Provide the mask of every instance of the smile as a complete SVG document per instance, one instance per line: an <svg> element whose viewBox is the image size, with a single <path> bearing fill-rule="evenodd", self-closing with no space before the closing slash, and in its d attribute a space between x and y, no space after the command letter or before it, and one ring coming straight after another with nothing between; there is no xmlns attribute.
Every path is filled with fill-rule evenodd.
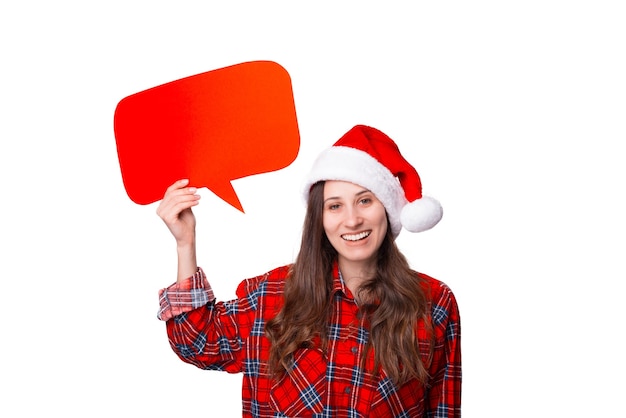
<svg viewBox="0 0 626 418"><path fill-rule="evenodd" d="M368 237L371 233L371 231L366 231L356 234L345 234L341 236L343 240L350 241L358 241Z"/></svg>

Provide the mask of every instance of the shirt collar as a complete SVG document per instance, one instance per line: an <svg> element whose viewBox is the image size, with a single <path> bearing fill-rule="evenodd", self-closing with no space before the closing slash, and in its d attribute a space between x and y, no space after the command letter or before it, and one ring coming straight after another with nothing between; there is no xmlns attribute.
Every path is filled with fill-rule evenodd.
<svg viewBox="0 0 626 418"><path fill-rule="evenodd" d="M332 294L333 298L336 293L342 293L349 299L354 300L354 297L350 290L346 286L340 271L339 272L338 263L335 259L333 266L332 275L333 273L333 285Z"/></svg>

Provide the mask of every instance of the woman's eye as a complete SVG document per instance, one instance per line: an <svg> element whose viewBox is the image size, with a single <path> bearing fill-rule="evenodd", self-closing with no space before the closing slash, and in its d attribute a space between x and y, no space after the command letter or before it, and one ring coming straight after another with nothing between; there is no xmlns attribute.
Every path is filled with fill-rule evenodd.
<svg viewBox="0 0 626 418"><path fill-rule="evenodd" d="M360 203L364 205L368 204L372 202L372 199L370 198L364 198L360 200Z"/></svg>
<svg viewBox="0 0 626 418"><path fill-rule="evenodd" d="M332 204L328 206L328 209L331 210L336 210L341 206L338 204Z"/></svg>

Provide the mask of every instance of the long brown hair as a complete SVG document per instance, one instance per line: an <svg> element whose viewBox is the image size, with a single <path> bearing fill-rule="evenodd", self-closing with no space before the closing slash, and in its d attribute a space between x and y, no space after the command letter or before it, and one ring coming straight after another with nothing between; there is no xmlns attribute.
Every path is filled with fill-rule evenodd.
<svg viewBox="0 0 626 418"><path fill-rule="evenodd" d="M326 236L323 226L323 198L324 182L318 182L310 189L300 249L285 286L284 304L278 315L266 324L266 333L271 343L269 365L274 376L279 377L290 370L294 352L298 349L312 347L314 339L318 338L322 349L326 348L328 340L328 329L332 306L331 295L333 284L332 268L338 254ZM421 359L415 326L420 318L429 326L427 300L416 273L410 268L406 259L396 245L389 226L386 236L378 252L376 272L372 279L361 285L358 295L364 303L360 304L362 314L366 315L370 326L367 350L374 348L375 371L381 366L395 384L401 385L414 377L424 384L428 378L427 367ZM432 356L432 343L429 348Z"/></svg>

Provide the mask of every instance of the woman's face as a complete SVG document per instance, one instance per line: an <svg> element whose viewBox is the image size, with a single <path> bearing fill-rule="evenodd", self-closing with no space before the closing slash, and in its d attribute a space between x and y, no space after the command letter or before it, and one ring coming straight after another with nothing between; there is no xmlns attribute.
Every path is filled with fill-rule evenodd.
<svg viewBox="0 0 626 418"><path fill-rule="evenodd" d="M387 218L384 206L371 191L353 183L342 181L326 181L324 187L323 226L328 239L338 253L340 266L347 263L354 265L359 264L366 268L372 266L375 262L377 252L387 233Z"/></svg>

